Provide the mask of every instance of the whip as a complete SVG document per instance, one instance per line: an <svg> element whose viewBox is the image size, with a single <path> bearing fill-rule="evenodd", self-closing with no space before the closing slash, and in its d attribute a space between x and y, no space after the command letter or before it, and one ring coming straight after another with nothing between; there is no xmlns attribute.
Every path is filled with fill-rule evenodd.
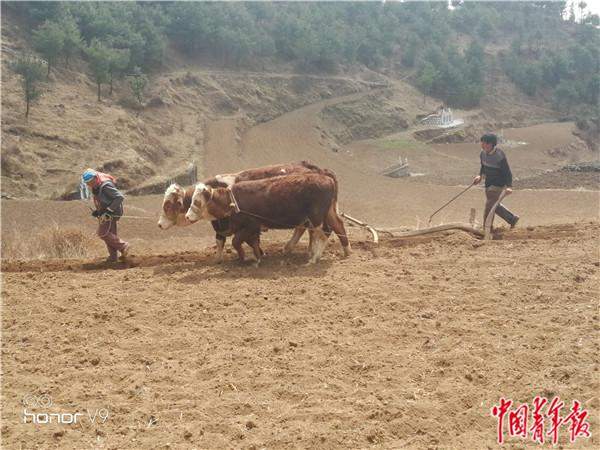
<svg viewBox="0 0 600 450"><path fill-rule="evenodd" d="M472 187L476 184L474 183L470 185L442 206L432 214L429 218L428 225L431 223L433 217L439 212L455 200L462 195Z"/></svg>

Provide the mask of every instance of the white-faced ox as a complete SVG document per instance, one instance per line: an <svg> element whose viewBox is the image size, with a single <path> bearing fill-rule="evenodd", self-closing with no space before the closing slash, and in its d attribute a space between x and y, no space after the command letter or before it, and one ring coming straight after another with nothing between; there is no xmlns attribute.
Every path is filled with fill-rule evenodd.
<svg viewBox="0 0 600 450"><path fill-rule="evenodd" d="M310 233L309 256L309 263L314 263L319 260L326 245L328 236L331 230L337 234L347 255L350 249L343 222L336 212L337 182L332 174L311 172L236 183L228 188L214 188L203 183L196 184L191 204L186 216L188 221L229 219L230 229L234 235L232 243L242 261L245 256L242 246L244 242L251 246L258 265L262 256L259 241L261 229L279 229L308 228Z"/></svg>
<svg viewBox="0 0 600 450"><path fill-rule="evenodd" d="M298 163L274 165L245 170L237 173L216 175L202 183L213 188L228 187L240 181L254 180L297 173L320 172L321 169L306 161ZM195 187L191 186L186 188L173 183L166 191L164 196L161 214L157 225L165 231L173 226L186 226L195 222L186 219L186 213L190 206ZM218 260L223 261L223 249L226 241L226 237L232 234L228 218L210 221L215 233ZM298 241L303 233L305 228L300 227L295 232L292 238L284 250L288 253Z"/></svg>

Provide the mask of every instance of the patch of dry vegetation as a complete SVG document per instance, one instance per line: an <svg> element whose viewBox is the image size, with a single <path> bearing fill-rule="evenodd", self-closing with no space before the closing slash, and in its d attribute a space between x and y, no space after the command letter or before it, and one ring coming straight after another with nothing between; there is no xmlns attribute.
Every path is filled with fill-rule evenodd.
<svg viewBox="0 0 600 450"><path fill-rule="evenodd" d="M33 238L24 239L17 230L8 234L2 239L1 248L2 259L10 260L15 259L21 260L34 259L45 259L58 258L62 259L75 258L81 258L89 256L92 245L92 236L79 229L70 227L66 228L61 227L57 224L53 224L52 226L42 230Z"/></svg>

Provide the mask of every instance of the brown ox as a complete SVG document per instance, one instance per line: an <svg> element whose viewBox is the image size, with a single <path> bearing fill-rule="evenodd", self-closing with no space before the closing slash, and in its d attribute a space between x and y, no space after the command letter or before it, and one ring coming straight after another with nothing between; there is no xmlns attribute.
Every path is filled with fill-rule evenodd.
<svg viewBox="0 0 600 450"><path fill-rule="evenodd" d="M296 173L321 172L323 171L319 168L306 161L298 163L274 165L245 170L237 173L217 175L205 181L204 184L213 188L230 186L237 182L262 179ZM186 219L185 215L189 208L195 186L185 188L173 183L166 191L163 201L162 210L158 223L159 228L167 229L173 226L186 226L194 223ZM211 224L216 233L217 255L219 261L223 260L223 249L226 241L226 237L231 235L228 218L218 220L212 220ZM305 229L299 226L285 248L285 253L290 252L302 235ZM325 169L324 173L330 173ZM335 180L335 175L331 175Z"/></svg>
<svg viewBox="0 0 600 450"><path fill-rule="evenodd" d="M310 228L309 263L315 263L321 256L326 245L328 233L331 228L338 236L347 255L349 251L349 244L343 223L336 212L337 182L331 174L311 172L236 183L228 188L213 188L203 183L198 183L193 194L192 203L186 215L188 221L207 220L215 220L229 218L231 231L235 234L232 243L242 261L245 256L241 243L246 242L252 247L258 265L262 255L259 244L260 232L263 227L277 229Z"/></svg>

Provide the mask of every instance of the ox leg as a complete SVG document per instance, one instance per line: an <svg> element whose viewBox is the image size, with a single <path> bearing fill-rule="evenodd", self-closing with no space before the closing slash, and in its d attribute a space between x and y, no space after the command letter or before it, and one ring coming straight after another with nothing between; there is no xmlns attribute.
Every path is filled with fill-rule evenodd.
<svg viewBox="0 0 600 450"><path fill-rule="evenodd" d="M215 237L216 241L217 251L217 261L218 263L222 263L224 259L223 257L223 253L224 247L226 241L226 237L217 234Z"/></svg>
<svg viewBox="0 0 600 450"><path fill-rule="evenodd" d="M261 257L263 257L267 256L266 252L264 252L264 251L260 245L260 233L257 237L256 241L258 246L259 252L260 250Z"/></svg>
<svg viewBox="0 0 600 450"><path fill-rule="evenodd" d="M238 256L241 263L245 260L245 253L242 246L243 240L243 238L239 232L234 235L234 236L232 240L232 245L238 254Z"/></svg>
<svg viewBox="0 0 600 450"><path fill-rule="evenodd" d="M332 232L332 229L328 223L327 219L323 224L323 231L327 237L328 238L329 238Z"/></svg>
<svg viewBox="0 0 600 450"><path fill-rule="evenodd" d="M309 246L308 248L309 260L312 259L314 251L314 249L315 233L313 228L309 229Z"/></svg>
<svg viewBox="0 0 600 450"><path fill-rule="evenodd" d="M294 229L294 233L292 237L285 246L284 249L284 254L288 254L292 252L293 249L297 244L301 237L304 233L306 229L305 227L297 227Z"/></svg>
<svg viewBox="0 0 600 450"><path fill-rule="evenodd" d="M314 235L313 238L312 249L312 253L308 264L313 264L317 262L321 257L324 250L326 246L328 239L325 233L321 227L312 230Z"/></svg>
<svg viewBox="0 0 600 450"><path fill-rule="evenodd" d="M264 253L263 252L260 246L260 235L256 235L251 237L250 237L247 242L252 247L254 255L256 261L254 265L256 267L258 267L261 261L261 258Z"/></svg>
<svg viewBox="0 0 600 450"><path fill-rule="evenodd" d="M338 215L333 208L329 211L327 219L328 226L331 227L339 239L342 246L345 257L349 256L351 252L350 244L343 221Z"/></svg>

